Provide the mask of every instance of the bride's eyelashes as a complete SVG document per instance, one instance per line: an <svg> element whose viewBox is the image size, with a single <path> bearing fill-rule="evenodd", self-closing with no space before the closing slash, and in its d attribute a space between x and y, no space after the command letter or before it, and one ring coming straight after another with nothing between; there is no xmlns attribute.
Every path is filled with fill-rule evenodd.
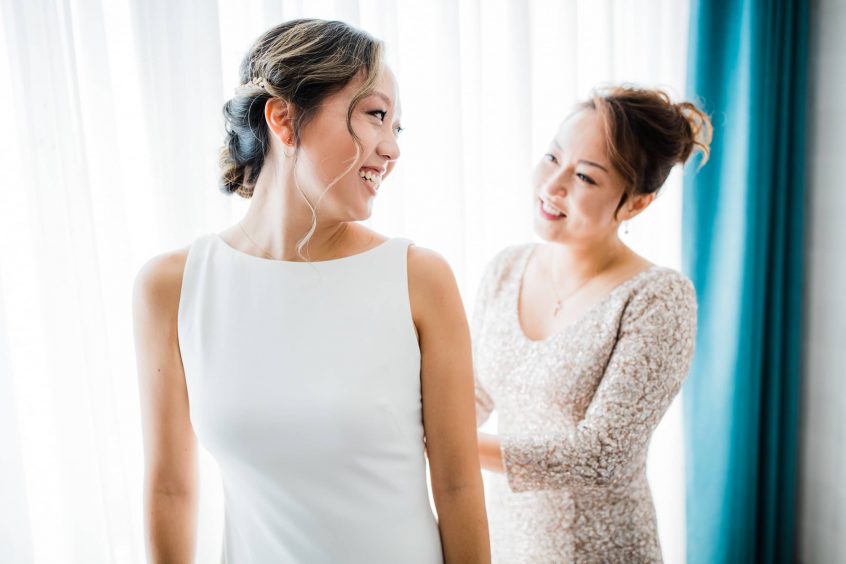
<svg viewBox="0 0 846 564"><path fill-rule="evenodd" d="M387 110L374 110L366 113L377 118L380 122L384 123L384 120L387 115ZM398 136L398 135L404 131L403 127L399 125L394 127L394 134Z"/></svg>
<svg viewBox="0 0 846 564"><path fill-rule="evenodd" d="M380 122L383 122L387 114L387 110L376 110L368 112L369 115L373 115L378 118Z"/></svg>

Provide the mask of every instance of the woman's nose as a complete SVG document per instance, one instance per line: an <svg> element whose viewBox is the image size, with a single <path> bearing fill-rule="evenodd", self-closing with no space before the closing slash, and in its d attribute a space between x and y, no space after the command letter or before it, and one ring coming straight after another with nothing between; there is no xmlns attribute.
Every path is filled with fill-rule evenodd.
<svg viewBox="0 0 846 564"><path fill-rule="evenodd" d="M564 171L556 171L544 180L541 186L541 192L549 196L556 196L560 197L566 195L568 187L566 181L566 176Z"/></svg>
<svg viewBox="0 0 846 564"><path fill-rule="evenodd" d="M399 157L401 153L396 136L392 131L391 133L382 137L377 147L377 151L379 155L385 158L389 161L396 161Z"/></svg>

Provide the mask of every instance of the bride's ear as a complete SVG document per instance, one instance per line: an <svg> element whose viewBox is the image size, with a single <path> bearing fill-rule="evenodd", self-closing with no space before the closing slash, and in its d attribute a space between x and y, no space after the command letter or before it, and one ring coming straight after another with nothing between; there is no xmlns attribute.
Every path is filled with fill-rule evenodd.
<svg viewBox="0 0 846 564"><path fill-rule="evenodd" d="M277 138L287 150L296 146L296 136L294 128L294 121L296 113L295 107L290 102L274 96L267 101L264 110L265 119L268 127L272 135Z"/></svg>

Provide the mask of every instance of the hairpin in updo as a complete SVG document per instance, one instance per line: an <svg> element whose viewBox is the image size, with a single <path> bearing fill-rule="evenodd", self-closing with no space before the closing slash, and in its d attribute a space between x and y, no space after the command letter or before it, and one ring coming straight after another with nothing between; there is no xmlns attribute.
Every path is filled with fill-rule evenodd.
<svg viewBox="0 0 846 564"><path fill-rule="evenodd" d="M267 83L264 78L260 76L256 76L249 81L242 84L234 90L238 93L244 89L251 87L257 87L267 91Z"/></svg>

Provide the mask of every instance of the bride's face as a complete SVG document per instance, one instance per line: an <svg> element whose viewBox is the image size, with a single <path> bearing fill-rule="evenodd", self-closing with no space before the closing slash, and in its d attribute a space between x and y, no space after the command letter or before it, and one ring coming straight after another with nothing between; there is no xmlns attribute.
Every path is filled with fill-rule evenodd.
<svg viewBox="0 0 846 564"><path fill-rule="evenodd" d="M355 105L350 118L350 126L359 142L358 150L346 123L350 104L362 83L362 76L356 77L342 89L326 98L311 121L301 130L293 176L312 204L319 204L319 217L336 221L357 221L369 218L374 200L382 188L382 183L392 171L400 154L397 138L401 111L396 80L390 69L385 67L379 77L372 92Z"/></svg>

